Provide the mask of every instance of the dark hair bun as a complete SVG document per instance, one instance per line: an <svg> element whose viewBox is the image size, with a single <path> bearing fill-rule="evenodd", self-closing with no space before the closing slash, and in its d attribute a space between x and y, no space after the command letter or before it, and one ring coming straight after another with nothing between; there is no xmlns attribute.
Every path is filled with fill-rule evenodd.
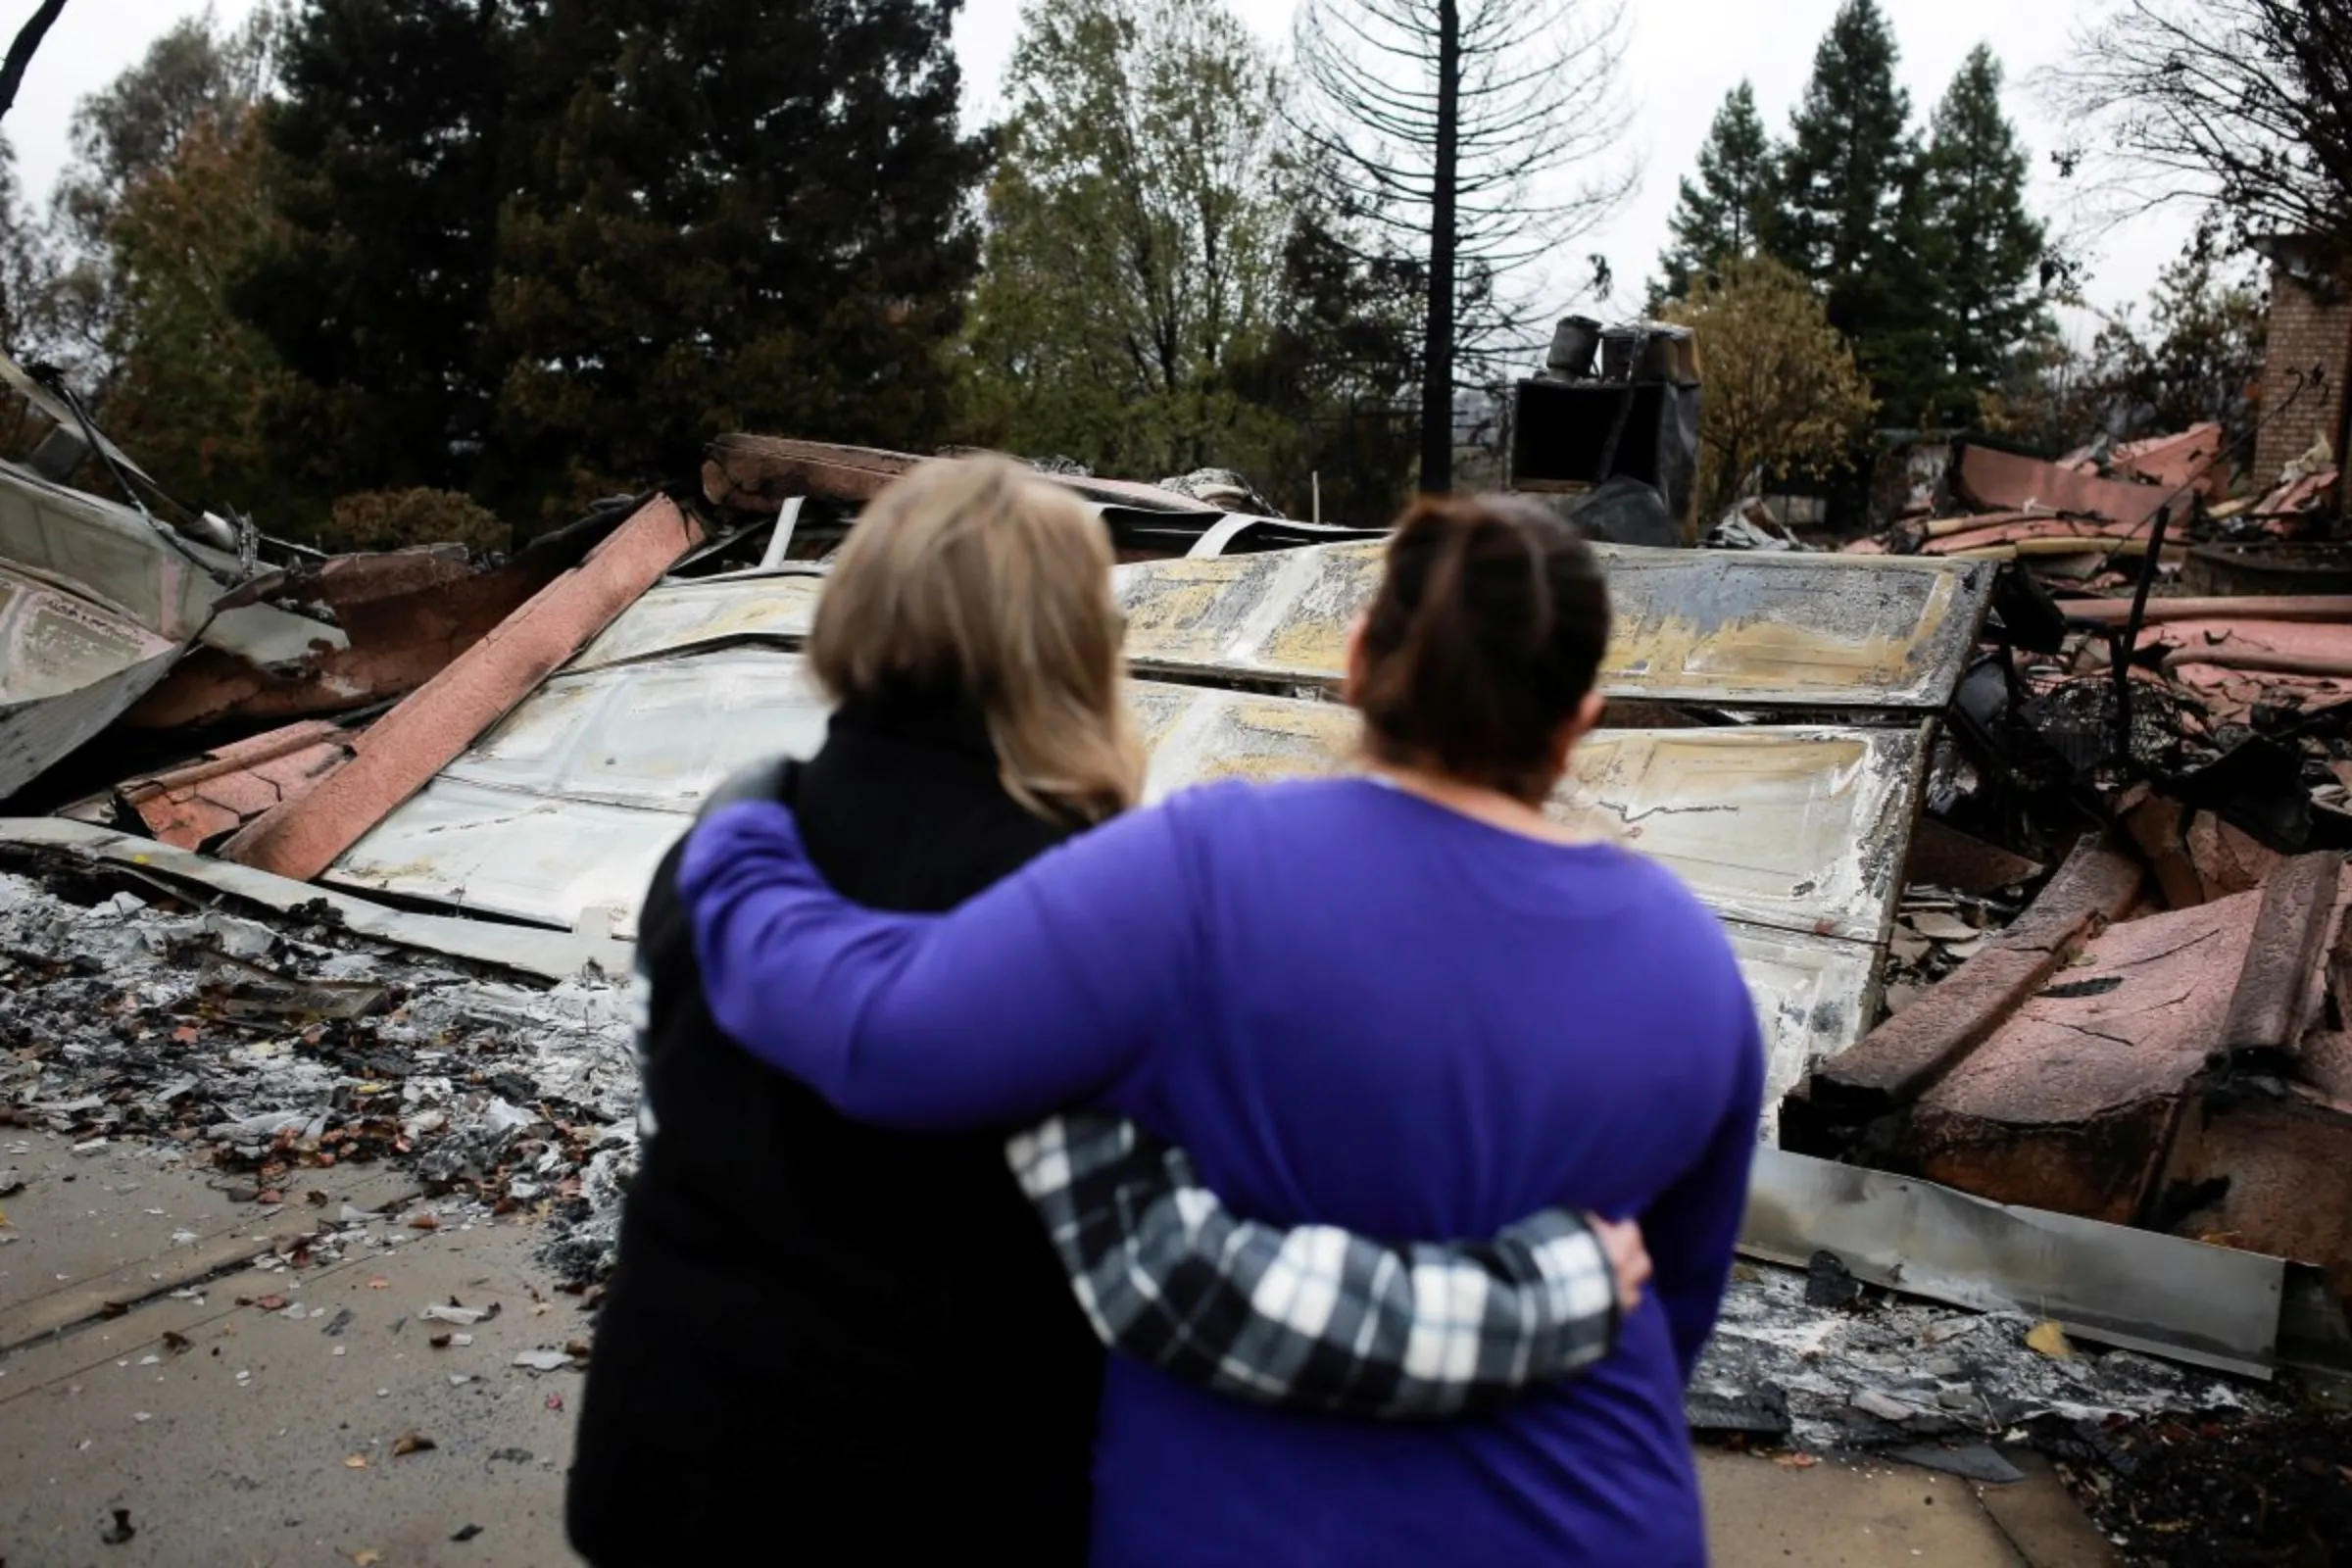
<svg viewBox="0 0 2352 1568"><path fill-rule="evenodd" d="M1460 500L1425 497L1405 514L1389 547L1387 574L1370 612L1364 635L1365 663L1357 697L1375 752L1387 760L1436 766L1450 775L1535 802L1549 787L1553 738L1592 689L1609 635L1609 598L1596 558L1574 525L1534 503L1509 496Z"/></svg>

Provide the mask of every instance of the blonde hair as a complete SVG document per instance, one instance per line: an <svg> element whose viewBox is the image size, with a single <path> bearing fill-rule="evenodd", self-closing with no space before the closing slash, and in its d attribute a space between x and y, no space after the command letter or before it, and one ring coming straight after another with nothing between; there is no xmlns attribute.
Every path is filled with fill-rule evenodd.
<svg viewBox="0 0 2352 1568"><path fill-rule="evenodd" d="M985 456L927 462L890 484L867 505L836 560L817 609L807 654L814 676L835 702L914 694L963 699L984 716L1006 792L1035 814L1092 822L1133 807L1141 792L1145 760L1124 701L1123 619L1111 590L1112 550L1105 526L1078 498L1005 459Z"/></svg>

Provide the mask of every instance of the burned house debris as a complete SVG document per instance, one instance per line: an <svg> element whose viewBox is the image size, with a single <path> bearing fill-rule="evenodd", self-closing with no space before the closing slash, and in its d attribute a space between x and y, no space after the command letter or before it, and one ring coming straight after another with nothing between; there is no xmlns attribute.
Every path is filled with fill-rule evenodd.
<svg viewBox="0 0 2352 1568"><path fill-rule="evenodd" d="M1540 374L1516 384L1510 394L1509 483L1517 491L1578 495L1574 513L1594 538L1622 544L1670 547L1692 542L1688 524L1698 477L1700 368L1696 338L1689 328L1644 321L1606 328L1589 318L1571 317L1559 322Z"/></svg>
<svg viewBox="0 0 2352 1568"><path fill-rule="evenodd" d="M1667 862L1725 919L1764 1021L1771 1093L1740 1278L1691 1401L1695 1425L1763 1442L1967 1454L2029 1430L2080 1445L2112 1421L2285 1411L2282 1371L2352 1368L2352 1202L2324 1178L2352 1153L2352 617L2336 583L2268 598L2239 590L2324 537L2336 480L2312 463L2238 504L2217 426L2049 463L1964 441L1921 464L1907 515L1849 550L1823 549L1759 507L1725 520L1704 549L1604 545L1618 620L1600 679L1612 710L1552 805L1556 816ZM435 1194L539 1219L561 1265L584 1277L604 1262L636 1142L623 973L648 874L715 782L757 755L813 750L827 716L801 664L830 553L911 454L732 434L690 485L606 509L498 564L440 548L325 559L233 530L227 549L24 468L0 464L0 1115L84 1139L152 1140L280 1195L320 1163L385 1161ZM1338 693L1348 626L1378 579L1380 530L1278 517L1235 475L1148 484L1046 470L1100 511L1115 541L1150 792L1343 767L1353 734ZM1658 497L1689 496L1681 416L1696 374L1686 341L1634 338L1615 380L1569 362L1520 390L1523 481L1587 484L1638 444ZM1583 457L1532 413L1588 392L1611 428Z"/></svg>

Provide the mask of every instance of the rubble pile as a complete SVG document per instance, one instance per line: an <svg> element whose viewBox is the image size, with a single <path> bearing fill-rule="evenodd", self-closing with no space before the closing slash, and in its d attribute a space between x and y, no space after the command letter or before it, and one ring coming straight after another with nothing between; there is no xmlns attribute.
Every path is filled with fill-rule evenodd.
<svg viewBox="0 0 2352 1568"><path fill-rule="evenodd" d="M2150 553L2177 563L2192 545L2273 544L2322 536L2342 475L2325 441L2247 497L2226 500L2235 457L2219 424L2207 422L2181 432L2119 445L2105 439L2052 462L1973 438L1909 456L1913 483L1886 528L1844 547L1852 552L2027 563L2039 575L2096 591L2130 587Z"/></svg>
<svg viewBox="0 0 2352 1568"><path fill-rule="evenodd" d="M2352 1418L2323 1416L2285 1419L2153 1420L2123 1431L2053 1437L2042 1446L2105 1535L2135 1546L2135 1560L2182 1568L2192 1565L2257 1562L2318 1567L2338 1561L2352 1524Z"/></svg>
<svg viewBox="0 0 2352 1568"><path fill-rule="evenodd" d="M1957 890L1914 883L1902 895L1885 972L1884 1005L1886 1015L1898 1014L1936 983L1983 951L1994 933L2006 927L2023 906L2023 897L1973 897Z"/></svg>
<svg viewBox="0 0 2352 1568"><path fill-rule="evenodd" d="M2083 824L2081 806L2107 822L2126 822L2151 788L2277 853L2352 846L2352 540L2337 539L2342 471L2326 443L2230 500L2236 452L2214 423L2136 443L2100 442L2052 463L1973 439L1920 442L1903 452L1885 528L1841 547L1846 554L1988 562L2005 573L1984 657L1956 695L1953 734L1927 798L1930 811L2001 846L2054 860ZM1840 548L1833 541L1802 540L1774 520L1774 504L1749 500L1724 517L1707 537L1709 547L1755 552ZM2230 893L2257 885L2268 862L2236 842L2219 859L2243 862L2206 880ZM2214 863L2216 831L2208 822L2195 856ZM1890 984L1916 985L1914 965L1895 964Z"/></svg>
<svg viewBox="0 0 2352 1568"><path fill-rule="evenodd" d="M2257 1375L2298 1362L2352 1298L2352 587L2328 587L2328 466L2278 476L2277 496L2230 502L2218 429L2045 461L1968 441L1909 452L1892 528L1839 553L1790 505L1747 503L1686 550L1700 392L1686 338L1570 322L1543 374L1515 388L1510 485L1557 501L1609 545L1614 627L1603 680L1613 715L1552 806L1568 822L1660 858L1720 914L1754 994L1775 1092L1745 1243L1757 1257L1816 1257L1810 1273L1743 1267L1691 1402L1700 1429L1807 1449L1853 1446L1993 1471L1999 1443L2072 1444L2109 1468L2150 1434L2286 1419L2282 1404L2146 1354L2076 1348L2067 1331ZM624 970L647 877L711 787L747 762L824 733L802 667L828 555L914 454L744 433L713 441L700 480L603 513L489 572L444 551L219 568L192 603L147 604L187 577L147 517L0 464L0 589L37 606L130 604L114 643L39 684L0 690L0 760L19 759L0 883L0 1115L92 1143L133 1139L212 1167L254 1204L307 1201L327 1165L398 1169L460 1215L541 1221L556 1266L583 1282L608 1264L637 1136ZM1154 790L1327 770L1355 740L1343 708L1348 626L1372 585L1378 529L1284 518L1239 475L1210 469L1151 485L1046 465L1109 529ZM82 583L74 568L96 538L127 564ZM322 606L348 646L316 649ZM2352 1370L2352 1327L2322 1347Z"/></svg>
<svg viewBox="0 0 2352 1568"><path fill-rule="evenodd" d="M636 1082L624 989L593 974L539 991L349 937L329 923L281 930L216 909L192 910L163 897L44 882L0 870L0 1119L45 1127L80 1142L147 1140L218 1168L233 1195L264 1205L287 1201L309 1170L385 1162L413 1172L427 1193L474 1200L489 1215L527 1213L545 1222L551 1259L574 1278L601 1266L616 1229L619 1189L634 1161Z"/></svg>
<svg viewBox="0 0 2352 1568"><path fill-rule="evenodd" d="M2288 854L2352 846L2352 679L2338 695L2288 676L2249 671L2227 694L2164 673L2132 668L2120 684L2099 628L2072 632L2061 655L2041 656L1998 649L1984 666L1994 678L1963 687L1951 766L1927 804L1936 819L2054 862L2073 836L2094 822L2111 824L2147 857L2173 902L2246 891ZM2240 624L2261 616L2261 600L2248 600ZM2148 633L2179 632L2178 624L2161 622ZM2013 678L2001 677L2003 660L2012 661Z"/></svg>
<svg viewBox="0 0 2352 1568"><path fill-rule="evenodd" d="M2029 1441L2117 1419L2204 1418L2218 1414L2279 1415L2282 1406L2248 1386L2128 1351L2098 1351L2069 1342L2056 1328L2020 1315L1967 1312L1912 1301L1859 1284L1826 1254L1810 1272L1742 1263L1736 1271L1717 1329L1693 1379L1688 1403L1695 1432L1804 1451L1897 1450L1919 1446Z"/></svg>

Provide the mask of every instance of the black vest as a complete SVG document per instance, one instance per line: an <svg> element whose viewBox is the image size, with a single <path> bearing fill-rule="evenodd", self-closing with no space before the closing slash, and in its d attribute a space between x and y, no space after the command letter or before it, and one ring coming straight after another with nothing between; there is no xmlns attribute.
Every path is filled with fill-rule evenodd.
<svg viewBox="0 0 2352 1568"><path fill-rule="evenodd" d="M1091 1446L1103 1360L1039 1223L1003 1162L1004 1130L943 1138L901 1134L851 1123L804 1087L765 1068L719 1034L701 994L688 912L674 893L675 848L657 871L640 923L639 966L652 988L643 1068L653 1130L624 1204L618 1266L598 1323L566 1509L572 1543L599 1567L734 1560L807 1563L1083 1562ZM1057 843L1068 831L1036 818L1004 793L983 727L946 707L918 703L842 711L814 760L748 769L713 799L775 798L793 804L811 859L836 889L869 906L918 912L950 909Z"/></svg>

